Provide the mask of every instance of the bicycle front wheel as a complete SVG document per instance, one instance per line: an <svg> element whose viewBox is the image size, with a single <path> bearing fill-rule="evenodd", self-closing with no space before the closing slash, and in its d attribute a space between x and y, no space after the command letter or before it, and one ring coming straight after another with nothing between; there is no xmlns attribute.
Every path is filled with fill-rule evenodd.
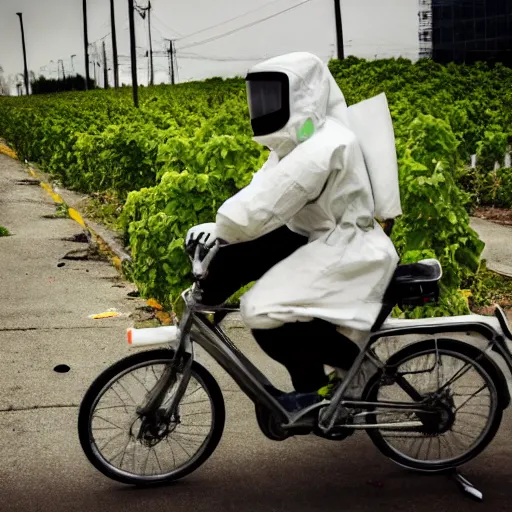
<svg viewBox="0 0 512 512"><path fill-rule="evenodd" d="M370 381L364 393L364 400L372 402L386 401L415 403L404 389L411 387L438 412L431 414L386 411L377 407L367 418L367 424L396 423L396 429L368 428L367 433L379 450L399 465L418 471L437 472L458 467L476 457L493 439L501 423L502 413L497 386L490 375L494 375L493 364L487 355L463 343L453 340L428 340L410 345L392 356L386 364L396 369L395 378L383 379L379 376ZM400 422L420 420L423 426L411 429L400 428Z"/></svg>
<svg viewBox="0 0 512 512"><path fill-rule="evenodd" d="M90 462L105 475L122 483L144 485L174 481L187 475L204 463L214 451L222 436L225 420L225 408L222 393L217 383L208 371L197 362L193 362L190 381L176 412L171 418L165 418L163 412L172 399L181 377L178 372L177 381L168 390L159 410L150 417L141 417L137 412L172 360L174 351L164 349L137 353L121 360L103 372L93 383L85 395L79 409L78 430L81 446Z"/></svg>

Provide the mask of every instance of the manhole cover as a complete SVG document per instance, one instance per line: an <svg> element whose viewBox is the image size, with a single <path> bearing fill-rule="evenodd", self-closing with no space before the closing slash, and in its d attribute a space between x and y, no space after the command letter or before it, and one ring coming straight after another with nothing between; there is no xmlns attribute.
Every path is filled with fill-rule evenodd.
<svg viewBox="0 0 512 512"><path fill-rule="evenodd" d="M64 364L60 364L56 366L55 366L53 370L58 373L66 373L70 371L70 367L68 365Z"/></svg>

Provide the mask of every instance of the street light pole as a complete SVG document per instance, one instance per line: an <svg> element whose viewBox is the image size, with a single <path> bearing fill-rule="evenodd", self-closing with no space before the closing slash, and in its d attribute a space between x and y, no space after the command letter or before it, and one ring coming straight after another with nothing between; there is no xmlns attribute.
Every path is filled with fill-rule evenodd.
<svg viewBox="0 0 512 512"><path fill-rule="evenodd" d="M16 13L19 18L20 22L22 39L23 54L24 60L24 80L25 84L26 94L27 96L29 93L28 68L27 65L26 50L25 41L24 30L22 14L23 13L20 12Z"/></svg>
<svg viewBox="0 0 512 512"><path fill-rule="evenodd" d="M73 59L76 57L76 54L72 54L74 55L71 55L71 64L73 76L75 74L75 70L74 63Z"/></svg>
<svg viewBox="0 0 512 512"><path fill-rule="evenodd" d="M111 26L112 46L113 58L114 80L114 87L117 88L119 87L119 77L118 54L117 49L116 30L115 17L114 0L110 0L110 6Z"/></svg>
<svg viewBox="0 0 512 512"><path fill-rule="evenodd" d="M341 8L340 4L341 0L334 0L335 16L336 33L337 49L337 56L339 60L344 60L344 49L343 34L342 23Z"/></svg>
<svg viewBox="0 0 512 512"><path fill-rule="evenodd" d="M153 55L152 41L151 30L151 2L148 2L148 8L147 6L148 16L148 24L149 46L149 52L150 70L150 74L149 85L154 85L154 78Z"/></svg>
<svg viewBox="0 0 512 512"><path fill-rule="evenodd" d="M84 59L85 65L85 90L88 91L90 77L89 70L89 59L88 48L89 44L88 41L87 18L87 4L86 0L83 0L83 15L84 37L84 51L85 61Z"/></svg>

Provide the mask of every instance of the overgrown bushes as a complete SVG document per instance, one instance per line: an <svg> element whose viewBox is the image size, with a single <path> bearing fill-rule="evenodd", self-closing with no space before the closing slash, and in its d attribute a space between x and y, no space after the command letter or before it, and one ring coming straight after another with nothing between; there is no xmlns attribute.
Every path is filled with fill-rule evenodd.
<svg viewBox="0 0 512 512"><path fill-rule="evenodd" d="M50 96L0 99L0 134L10 142L22 157L38 162L66 186L86 192L105 192L126 203L120 221L134 257L132 276L145 295L154 297L165 303L171 302L189 281L189 265L182 248L183 238L188 228L195 223L213 220L219 204L246 184L265 159L267 151L252 142L242 79L217 79L171 87L161 86L141 89L141 109L133 109L127 89ZM512 71L500 65L491 69L483 64L442 66L426 60L415 63L402 59L369 62L351 57L343 61L331 61L330 66L350 105L385 90L390 104L396 134L404 215L397 223L393 238L404 261L414 261L423 257L438 257L444 266L442 299L438 305L401 313L409 316L450 314L467 312L467 301L458 290L465 286L475 286L474 278L483 245L469 225L468 211L477 204L512 206L512 169L494 170L494 161L502 158L512 134ZM468 165L472 153L478 153L478 167L473 169Z"/></svg>

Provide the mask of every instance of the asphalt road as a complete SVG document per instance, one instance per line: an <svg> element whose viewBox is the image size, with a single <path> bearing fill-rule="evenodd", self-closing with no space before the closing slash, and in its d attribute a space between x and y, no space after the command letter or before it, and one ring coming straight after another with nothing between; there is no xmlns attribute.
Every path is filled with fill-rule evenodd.
<svg viewBox="0 0 512 512"><path fill-rule="evenodd" d="M238 512L279 511L433 511L510 511L512 479L510 435L511 415L507 413L499 434L490 447L465 469L466 475L478 483L485 496L484 504L476 504L459 494L453 482L443 476L420 476L399 468L379 454L364 434L360 433L341 443L331 442L308 436L279 443L268 440L258 430L251 404L226 374L202 353L200 359L221 383L227 407L226 429L221 443L209 461L195 473L175 485L141 490L115 483L102 476L85 459L78 442L76 423L77 407L88 385L107 365L130 353L124 340L125 328L132 323L128 317L94 320L87 316L113 308L129 314L140 302L126 297L131 285L119 281L115 270L108 262L60 260L66 252L81 245L61 240L81 230L72 220L43 218L56 210L41 187L15 184L27 176L19 163L0 154L0 223L14 234L0 241L0 511L88 511L133 512L137 511L210 512L234 510ZM230 331L240 348L264 369L279 386L290 386L282 368L261 353L247 332L232 324ZM57 373L52 369L59 364L70 365L69 373Z"/></svg>

